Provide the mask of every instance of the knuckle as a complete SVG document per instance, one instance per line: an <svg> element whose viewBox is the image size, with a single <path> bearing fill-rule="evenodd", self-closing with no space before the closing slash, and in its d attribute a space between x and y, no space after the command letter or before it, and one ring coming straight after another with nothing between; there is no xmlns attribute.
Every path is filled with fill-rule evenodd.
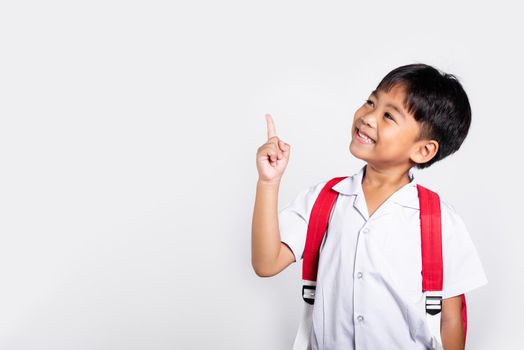
<svg viewBox="0 0 524 350"><path fill-rule="evenodd" d="M268 154L272 153L271 152L271 148L267 146L266 146L261 149L261 153Z"/></svg>

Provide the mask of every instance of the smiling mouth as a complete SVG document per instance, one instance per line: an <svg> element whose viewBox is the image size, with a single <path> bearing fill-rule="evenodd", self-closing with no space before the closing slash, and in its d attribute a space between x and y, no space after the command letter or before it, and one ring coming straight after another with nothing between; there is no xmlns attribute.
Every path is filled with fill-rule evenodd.
<svg viewBox="0 0 524 350"><path fill-rule="evenodd" d="M368 137L362 133L360 131L357 127L356 130L355 134L357 138L358 141L362 143L368 144L372 144L376 143L374 140Z"/></svg>

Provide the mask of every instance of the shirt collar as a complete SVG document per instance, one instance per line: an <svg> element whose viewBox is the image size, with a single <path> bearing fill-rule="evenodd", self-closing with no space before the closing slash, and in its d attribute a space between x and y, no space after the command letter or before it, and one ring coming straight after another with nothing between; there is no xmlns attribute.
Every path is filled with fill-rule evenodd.
<svg viewBox="0 0 524 350"><path fill-rule="evenodd" d="M419 203L417 185L417 180L414 173L414 168L410 168L408 174L411 181L392 194L391 199L400 205L416 209L419 209ZM362 179L366 165L363 165L357 173L344 179L334 186L333 189L342 194L347 195L360 195L364 196L362 188Z"/></svg>

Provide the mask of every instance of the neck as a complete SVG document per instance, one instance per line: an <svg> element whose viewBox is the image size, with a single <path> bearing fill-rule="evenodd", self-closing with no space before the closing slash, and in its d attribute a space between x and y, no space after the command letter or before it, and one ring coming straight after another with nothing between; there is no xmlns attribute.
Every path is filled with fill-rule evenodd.
<svg viewBox="0 0 524 350"><path fill-rule="evenodd" d="M362 185L367 187L382 188L399 188L411 182L411 180L409 177L409 167L388 168L387 170L380 169L373 166L368 163L365 167L363 176L362 181Z"/></svg>

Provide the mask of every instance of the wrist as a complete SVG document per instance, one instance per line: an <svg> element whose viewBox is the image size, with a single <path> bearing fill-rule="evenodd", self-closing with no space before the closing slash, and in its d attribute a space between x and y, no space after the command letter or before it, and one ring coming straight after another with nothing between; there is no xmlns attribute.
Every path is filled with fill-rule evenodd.
<svg viewBox="0 0 524 350"><path fill-rule="evenodd" d="M257 187L261 188L270 189L278 189L280 185L280 178L272 180L264 180L259 178L257 182Z"/></svg>

